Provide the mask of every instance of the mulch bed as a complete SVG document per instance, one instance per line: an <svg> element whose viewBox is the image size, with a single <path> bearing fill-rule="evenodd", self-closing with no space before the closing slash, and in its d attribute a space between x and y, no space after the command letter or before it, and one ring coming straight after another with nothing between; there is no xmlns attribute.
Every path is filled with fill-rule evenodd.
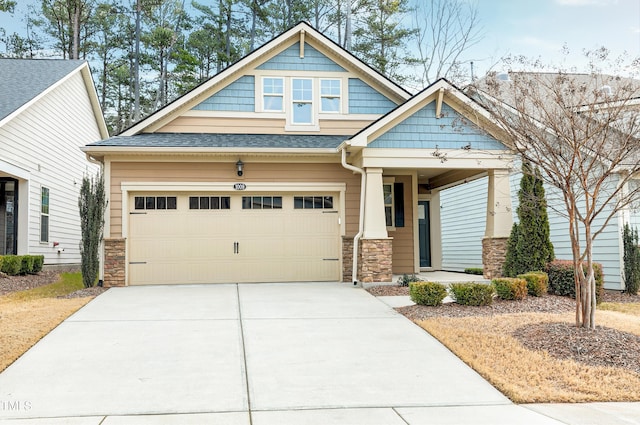
<svg viewBox="0 0 640 425"><path fill-rule="evenodd" d="M58 281L60 273L67 272L78 272L77 266L76 267L62 268L52 270L43 270L39 273L34 275L12 276L8 276L4 275L0 276L0 296L15 292L26 290L50 284ZM108 289L101 287L95 287L91 288L85 288L57 298L79 298L92 296L96 296Z"/></svg>

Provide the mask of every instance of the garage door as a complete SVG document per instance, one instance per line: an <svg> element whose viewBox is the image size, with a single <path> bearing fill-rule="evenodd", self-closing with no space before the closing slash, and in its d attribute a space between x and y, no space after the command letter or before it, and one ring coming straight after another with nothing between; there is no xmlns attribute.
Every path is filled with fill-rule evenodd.
<svg viewBox="0 0 640 425"><path fill-rule="evenodd" d="M340 277L340 258L341 244L337 194L294 195L264 194L223 195L205 193L169 194L156 194L132 193L129 198L128 273L130 285L192 283L318 281L337 281Z"/></svg>

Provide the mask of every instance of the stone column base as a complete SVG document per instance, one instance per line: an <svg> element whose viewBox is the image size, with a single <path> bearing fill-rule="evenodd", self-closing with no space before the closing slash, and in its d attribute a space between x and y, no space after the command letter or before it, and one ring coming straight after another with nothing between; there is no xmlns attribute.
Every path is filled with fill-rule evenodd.
<svg viewBox="0 0 640 425"><path fill-rule="evenodd" d="M104 287L120 287L125 286L125 275L126 271L125 254L125 238L108 238L104 240Z"/></svg>
<svg viewBox="0 0 640 425"><path fill-rule="evenodd" d="M392 282L392 238L385 238L383 239L361 239L359 250L358 275L359 281L366 283L375 282Z"/></svg>
<svg viewBox="0 0 640 425"><path fill-rule="evenodd" d="M351 282L352 278L353 264L353 236L342 236L342 282Z"/></svg>
<svg viewBox="0 0 640 425"><path fill-rule="evenodd" d="M508 238L504 237L493 238L491 237L485 237L482 241L482 263L483 261L484 278L489 279L497 278L502 276L502 269L505 262Z"/></svg>

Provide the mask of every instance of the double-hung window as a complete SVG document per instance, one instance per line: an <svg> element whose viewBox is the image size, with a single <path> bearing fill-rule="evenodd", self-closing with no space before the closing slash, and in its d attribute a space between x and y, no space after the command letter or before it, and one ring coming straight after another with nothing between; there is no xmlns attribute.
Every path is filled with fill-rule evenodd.
<svg viewBox="0 0 640 425"><path fill-rule="evenodd" d="M320 79L320 111L324 113L340 113L341 109L341 80L337 79Z"/></svg>
<svg viewBox="0 0 640 425"><path fill-rule="evenodd" d="M309 78L292 78L292 110L291 114L292 124L297 125L308 125L313 124L313 80Z"/></svg>
<svg viewBox="0 0 640 425"><path fill-rule="evenodd" d="M263 80L263 111L270 112L283 112L284 108L284 82L283 78L275 77L265 77Z"/></svg>
<svg viewBox="0 0 640 425"><path fill-rule="evenodd" d="M41 206L40 229L40 241L45 243L49 241L49 199L50 193L49 188L43 187L41 189Z"/></svg>

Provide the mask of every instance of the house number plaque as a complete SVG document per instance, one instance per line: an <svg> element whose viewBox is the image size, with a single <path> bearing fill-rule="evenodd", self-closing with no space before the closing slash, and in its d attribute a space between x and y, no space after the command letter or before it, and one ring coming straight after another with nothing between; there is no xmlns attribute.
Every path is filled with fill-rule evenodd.
<svg viewBox="0 0 640 425"><path fill-rule="evenodd" d="M235 191L236 190L245 190L246 188L246 184L242 183L235 183L233 187Z"/></svg>

